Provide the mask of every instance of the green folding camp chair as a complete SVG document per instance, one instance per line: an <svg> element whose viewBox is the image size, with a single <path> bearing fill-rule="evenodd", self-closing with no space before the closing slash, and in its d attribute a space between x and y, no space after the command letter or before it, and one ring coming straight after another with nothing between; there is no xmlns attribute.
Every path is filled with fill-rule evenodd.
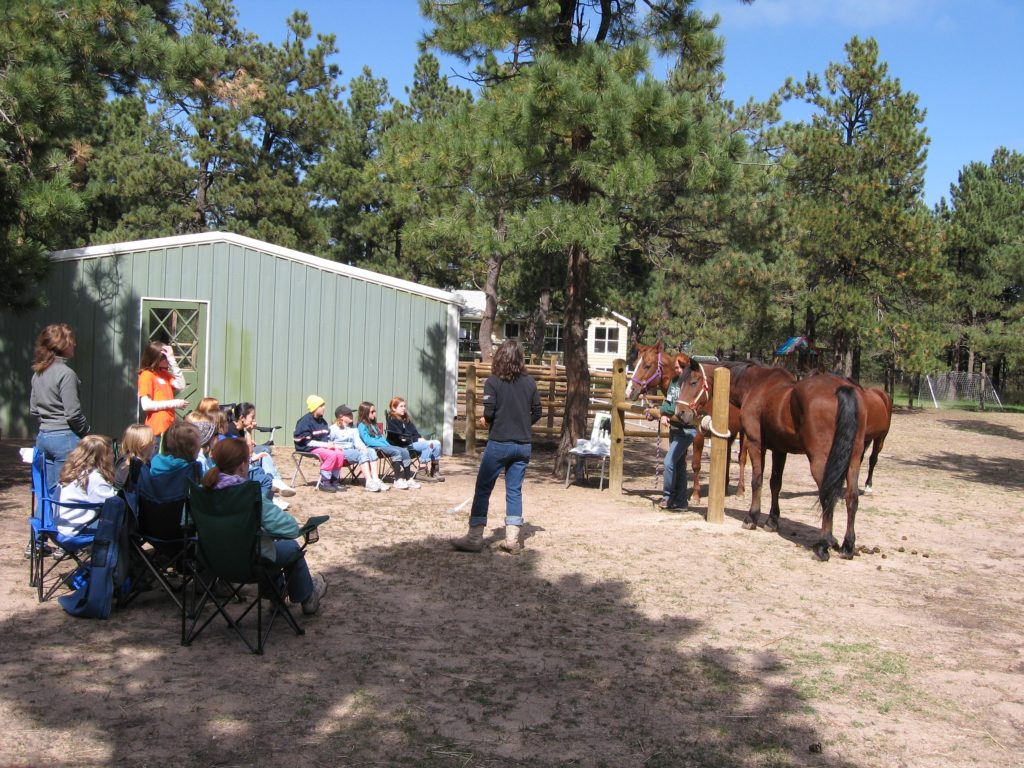
<svg viewBox="0 0 1024 768"><path fill-rule="evenodd" d="M288 560L267 561L260 556L261 511L262 504L260 485L253 480L210 492L192 482L190 490L190 512L197 543L192 565L195 570L182 611L182 645L190 645L217 616L221 616L253 653L261 654L276 618L281 615L297 636L305 634L286 604L284 569L303 556L305 546L318 538L318 526L327 520L328 516L312 517L301 530L304 540L302 547ZM248 601L242 596L242 586L257 585L256 594ZM253 610L255 608L255 640L250 639ZM269 616L264 617L264 599L269 603ZM212 612L205 610L212 604Z"/></svg>

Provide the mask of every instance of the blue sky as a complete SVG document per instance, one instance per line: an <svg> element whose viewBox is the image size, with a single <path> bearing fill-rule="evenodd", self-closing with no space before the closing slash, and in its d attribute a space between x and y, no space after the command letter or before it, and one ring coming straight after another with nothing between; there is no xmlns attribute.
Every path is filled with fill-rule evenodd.
<svg viewBox="0 0 1024 768"><path fill-rule="evenodd" d="M994 150L1001 145L1024 153L1024 1L1020 0L810 0L757 0L749 7L736 0L697 0L697 7L707 13L719 12L723 20L718 30L726 40L726 95L740 104L752 96L761 100L778 88L789 75L800 79L809 72L821 74L830 62L846 61L843 46L853 35L876 38L890 75L900 79L903 89L918 94L920 106L927 110L925 125L930 139L924 200L931 206L948 193L962 167L972 161L990 162ZM366 65L389 82L393 95L402 98L418 54L417 42L426 26L415 0L236 0L241 25L268 42L280 41L285 31L284 20L294 8L307 11L315 32L335 33L340 53L336 59L346 83Z"/></svg>

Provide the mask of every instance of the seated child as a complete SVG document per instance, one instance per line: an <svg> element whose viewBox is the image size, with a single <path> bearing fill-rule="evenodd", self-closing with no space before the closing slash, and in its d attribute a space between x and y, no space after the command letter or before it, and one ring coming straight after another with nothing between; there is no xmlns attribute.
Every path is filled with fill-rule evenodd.
<svg viewBox="0 0 1024 768"><path fill-rule="evenodd" d="M441 453L441 442L436 440L428 440L421 437L408 413L406 399L396 396L390 401L386 424L388 442L420 453L420 467L426 472L429 465L429 475L425 475L426 479L438 482L444 482L445 478L440 475L439 464Z"/></svg>
<svg viewBox="0 0 1024 768"><path fill-rule="evenodd" d="M215 466L204 474L201 484L205 491L215 493L220 489L245 482L248 476L249 460L249 450L244 441L236 438L227 438L215 443L210 454ZM291 556L301 548L294 538L299 535L300 527L295 519L264 498L261 513L261 524L262 530L260 538L261 557L272 562ZM289 598L293 604L301 604L304 615L317 613L322 597L327 590L327 583L322 574L311 576L304 555L284 569Z"/></svg>
<svg viewBox="0 0 1024 768"><path fill-rule="evenodd" d="M353 426L353 411L346 405L341 405L335 410L336 424L330 427L330 441L343 450L347 462L357 464L357 472L364 478L367 491L374 492L384 491L389 489L379 478L377 470L377 455L375 451L367 447L360 439L358 429Z"/></svg>
<svg viewBox="0 0 1024 768"><path fill-rule="evenodd" d="M297 421L293 436L295 451L313 453L321 459L320 471L321 477L317 490L332 493L346 490L340 481L340 469L345 463L344 452L330 443L330 427L324 418L325 400L317 395L309 395L306 402L308 412Z"/></svg>
<svg viewBox="0 0 1024 768"><path fill-rule="evenodd" d="M365 445L388 457L395 467L396 475L394 486L399 489L417 489L422 486L413 479L411 468L411 456L407 448L391 445L380 431L376 423L376 410L373 403L365 401L360 404L358 413L359 421L358 427L359 435Z"/></svg>
<svg viewBox="0 0 1024 768"><path fill-rule="evenodd" d="M236 405L232 410L228 426L228 436L244 439L250 451L250 464L259 466L268 475L272 478L272 485L277 495L284 496L293 496L296 492L282 478L272 458L270 445L257 445L253 436L256 425L256 407L250 403L244 402Z"/></svg>
<svg viewBox="0 0 1024 768"><path fill-rule="evenodd" d="M110 438L98 435L86 435L69 454L60 473L60 501L100 505L108 498L118 493L114 487L113 453ZM54 515L58 531L61 535L71 537L88 531L88 527L99 518L99 509L71 508L54 504Z"/></svg>
<svg viewBox="0 0 1024 768"><path fill-rule="evenodd" d="M141 468L148 463L153 454L155 443L155 435L149 426L142 424L133 424L125 429L121 441L121 450L122 454L114 470L114 476L113 485L118 489L130 492L135 490Z"/></svg>

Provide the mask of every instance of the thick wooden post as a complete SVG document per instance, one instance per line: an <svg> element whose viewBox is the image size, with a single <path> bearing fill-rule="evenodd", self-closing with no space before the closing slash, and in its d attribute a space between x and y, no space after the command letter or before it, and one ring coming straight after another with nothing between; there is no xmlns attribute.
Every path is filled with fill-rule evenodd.
<svg viewBox="0 0 1024 768"><path fill-rule="evenodd" d="M711 460L709 479L707 522L719 524L724 523L724 505L727 469L728 465L728 439L717 434L727 434L729 429L729 397L730 373L728 368L718 367L714 373L712 416L712 426L716 434L711 437Z"/></svg>
<svg viewBox="0 0 1024 768"><path fill-rule="evenodd" d="M625 400L626 384L626 362L622 359L615 359L612 366L611 419L609 474L609 490L613 493L622 493L624 463L624 433L625 427L624 412L620 405Z"/></svg>
<svg viewBox="0 0 1024 768"><path fill-rule="evenodd" d="M465 445L467 454L475 454L476 426L476 370L475 365L471 363L467 368L466 379L465 405L466 417L466 426Z"/></svg>

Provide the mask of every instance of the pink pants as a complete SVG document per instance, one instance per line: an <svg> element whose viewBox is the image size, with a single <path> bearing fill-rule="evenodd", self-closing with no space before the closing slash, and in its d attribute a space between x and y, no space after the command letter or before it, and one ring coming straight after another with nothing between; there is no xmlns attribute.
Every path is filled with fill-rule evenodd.
<svg viewBox="0 0 1024 768"><path fill-rule="evenodd" d="M327 473L332 473L339 469L344 465L345 461L343 452L339 449L318 447L312 449L312 453L321 458L321 471Z"/></svg>

